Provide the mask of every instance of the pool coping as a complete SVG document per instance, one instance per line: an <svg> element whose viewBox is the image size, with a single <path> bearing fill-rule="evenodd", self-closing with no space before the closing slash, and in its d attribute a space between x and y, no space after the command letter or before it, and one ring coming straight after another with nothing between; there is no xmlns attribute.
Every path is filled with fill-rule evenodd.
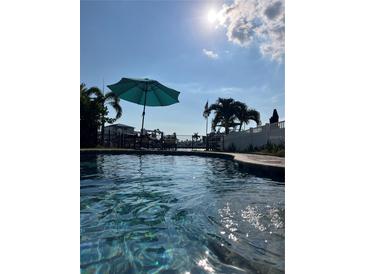
<svg viewBox="0 0 365 274"><path fill-rule="evenodd" d="M208 157L215 157L228 159L237 162L240 166L243 169L250 173L259 174L276 179L281 181L285 181L285 158L274 156L254 154L236 153L227 152L205 151L185 151L163 150L142 150L132 149L110 148L83 148L85 149L80 149L80 153L96 153L119 154L132 154L139 155L148 154L171 155L199 156Z"/></svg>

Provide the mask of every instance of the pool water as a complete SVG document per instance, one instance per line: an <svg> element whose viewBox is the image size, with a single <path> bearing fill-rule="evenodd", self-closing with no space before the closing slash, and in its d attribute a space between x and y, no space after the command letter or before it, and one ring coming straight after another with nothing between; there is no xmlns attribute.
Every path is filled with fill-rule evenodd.
<svg viewBox="0 0 365 274"><path fill-rule="evenodd" d="M285 214L284 197L284 184L279 182L247 174L241 171L236 163L225 159L189 156L135 155L81 154L80 211L80 221L81 237L80 241L81 263L81 273L284 273Z"/></svg>

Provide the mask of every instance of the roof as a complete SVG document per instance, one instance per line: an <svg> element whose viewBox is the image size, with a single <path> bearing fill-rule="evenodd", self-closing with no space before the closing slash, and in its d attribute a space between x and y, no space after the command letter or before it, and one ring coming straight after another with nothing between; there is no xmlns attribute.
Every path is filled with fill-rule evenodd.
<svg viewBox="0 0 365 274"><path fill-rule="evenodd" d="M130 126L123 124L111 124L113 125L109 125L105 127L114 127L123 128L127 128L134 129L135 127Z"/></svg>

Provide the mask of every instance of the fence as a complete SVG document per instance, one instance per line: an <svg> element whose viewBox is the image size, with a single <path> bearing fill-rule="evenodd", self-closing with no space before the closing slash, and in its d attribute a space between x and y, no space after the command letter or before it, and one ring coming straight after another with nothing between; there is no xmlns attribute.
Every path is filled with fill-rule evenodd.
<svg viewBox="0 0 365 274"><path fill-rule="evenodd" d="M191 135L184 135L174 134L168 135L158 134L142 137L138 136L137 132L125 134L119 132L111 133L110 131L104 135L104 147L125 148L142 148L140 147L156 149L204 149L224 151L243 151L251 147L259 147L267 144L268 143L280 145L285 143L285 120L277 123L261 126L242 131L231 132L227 135L220 133L211 133L207 136L200 136L196 139Z"/></svg>
<svg viewBox="0 0 365 274"><path fill-rule="evenodd" d="M232 132L225 136L224 137L223 144L222 146L224 150L228 150L243 151L249 148L250 146L255 147L259 147L267 144L268 142L272 144L281 145L285 144L285 121L281 121L281 122L270 124L265 125L239 132Z"/></svg>
<svg viewBox="0 0 365 274"><path fill-rule="evenodd" d="M201 149L206 148L206 140L205 136L199 136L197 139L192 137L194 135L168 135L158 134L153 136L149 135L149 137L145 136L141 136L136 132L132 134L131 133L125 134L121 132L111 132L109 131L104 134L104 142L103 146L113 148L130 148L137 149L142 147L146 148L159 149ZM99 141L101 144L101 134L99 134Z"/></svg>

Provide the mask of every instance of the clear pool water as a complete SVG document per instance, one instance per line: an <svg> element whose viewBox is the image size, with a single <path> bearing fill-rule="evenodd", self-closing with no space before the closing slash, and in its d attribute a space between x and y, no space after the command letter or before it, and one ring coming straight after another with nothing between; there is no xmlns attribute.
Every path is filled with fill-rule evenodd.
<svg viewBox="0 0 365 274"><path fill-rule="evenodd" d="M81 235L80 244L82 273L284 273L284 184L270 180L243 173L234 162L222 159L190 156L137 155L81 155L80 211Z"/></svg>

